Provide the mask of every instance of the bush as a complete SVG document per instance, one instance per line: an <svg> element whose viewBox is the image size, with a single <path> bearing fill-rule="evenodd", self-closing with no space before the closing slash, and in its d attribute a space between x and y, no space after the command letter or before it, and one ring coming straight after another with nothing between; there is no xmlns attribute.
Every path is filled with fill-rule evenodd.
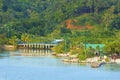
<svg viewBox="0 0 120 80"><path fill-rule="evenodd" d="M110 59L108 57L104 60L107 62L110 62Z"/></svg>
<svg viewBox="0 0 120 80"><path fill-rule="evenodd" d="M87 57L86 52L82 49L79 54L78 56L79 60L85 60Z"/></svg>

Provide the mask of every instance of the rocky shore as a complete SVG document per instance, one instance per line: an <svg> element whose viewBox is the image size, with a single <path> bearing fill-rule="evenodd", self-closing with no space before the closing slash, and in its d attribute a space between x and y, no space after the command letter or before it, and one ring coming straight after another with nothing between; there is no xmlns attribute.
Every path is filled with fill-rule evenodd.
<svg viewBox="0 0 120 80"><path fill-rule="evenodd" d="M61 58L62 58L63 63L64 62L73 63L88 63L92 66L90 67L96 68L94 67L99 67L104 64L108 64L115 63L120 64L120 59L119 58L117 59L113 59L109 57L105 56L104 56L101 58L100 56L96 56L91 58L86 58L86 60L79 60L78 56L76 55L71 55L68 53L66 54L63 53L59 54L54 55Z"/></svg>

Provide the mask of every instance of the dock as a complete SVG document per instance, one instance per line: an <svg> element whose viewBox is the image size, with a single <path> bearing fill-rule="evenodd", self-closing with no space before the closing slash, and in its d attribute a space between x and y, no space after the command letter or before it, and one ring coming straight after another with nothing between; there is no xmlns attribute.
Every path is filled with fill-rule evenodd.
<svg viewBox="0 0 120 80"><path fill-rule="evenodd" d="M24 44L18 44L18 48L29 49L51 49L51 48L56 46L58 44L50 44L38 43L28 43L30 44L26 43Z"/></svg>

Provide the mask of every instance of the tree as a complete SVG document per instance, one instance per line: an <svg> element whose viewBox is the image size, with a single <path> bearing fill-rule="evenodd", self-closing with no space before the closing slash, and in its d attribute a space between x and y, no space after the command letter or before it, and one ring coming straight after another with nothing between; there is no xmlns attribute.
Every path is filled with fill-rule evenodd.
<svg viewBox="0 0 120 80"><path fill-rule="evenodd" d="M113 19L113 20L110 25L111 29L120 29L120 16L116 17L118 18Z"/></svg>
<svg viewBox="0 0 120 80"><path fill-rule="evenodd" d="M8 44L13 45L17 45L18 39L16 36L12 36L8 41Z"/></svg>
<svg viewBox="0 0 120 80"><path fill-rule="evenodd" d="M85 60L87 57L86 50L85 52L84 47L81 47L80 49L80 53L78 55L79 60Z"/></svg>
<svg viewBox="0 0 120 80"><path fill-rule="evenodd" d="M95 50L94 47L93 49L91 45L87 50L87 57L90 58L88 57L93 57L94 55Z"/></svg>
<svg viewBox="0 0 120 80"><path fill-rule="evenodd" d="M3 1L1 0L0 1L0 12L2 9L3 5Z"/></svg>
<svg viewBox="0 0 120 80"><path fill-rule="evenodd" d="M49 37L53 38L51 39L56 39L60 38L60 37L62 33L61 34L61 30L62 29L59 28L55 29L50 35L49 33Z"/></svg>
<svg viewBox="0 0 120 80"><path fill-rule="evenodd" d="M120 41L119 43L120 39L116 39L115 41L107 43L104 49L107 53L112 54L117 52L120 53Z"/></svg>
<svg viewBox="0 0 120 80"><path fill-rule="evenodd" d="M26 33L25 33L21 35L21 41L25 43L29 42L30 40L30 35Z"/></svg>
<svg viewBox="0 0 120 80"><path fill-rule="evenodd" d="M0 45L5 44L6 44L6 43L8 40L6 36L6 34L0 34Z"/></svg>
<svg viewBox="0 0 120 80"><path fill-rule="evenodd" d="M65 52L64 46L65 46L64 42L52 48L53 52L54 50L56 54L63 53Z"/></svg>
<svg viewBox="0 0 120 80"><path fill-rule="evenodd" d="M116 6L111 6L107 11L107 13L106 11L103 17L103 22L105 26L105 31L108 31L108 27L109 27L111 22L112 22L115 17L114 13L115 7Z"/></svg>
<svg viewBox="0 0 120 80"><path fill-rule="evenodd" d="M114 34L110 34L116 32L112 30L108 30L111 28L114 29L119 29L120 17L120 0L35 0L37 1L31 0L0 0L0 34L6 33L4 34L8 35L4 37L11 38L12 36L16 36L24 42L29 42L31 36L28 35L34 35L33 40L32 38L33 43L35 41L39 42L37 41L41 40L46 41L46 40L42 38L36 38L38 37L42 37L46 38L47 35L47 39L51 40L55 38L63 38L66 33L71 34L68 37L72 45L76 46L80 46L76 44L79 44L80 42L95 43L100 43L105 40L111 40L110 37L113 37ZM89 32L85 32L87 31L82 32L83 29L80 29L85 26L89 24L92 28L89 27ZM93 28L96 28L96 32L93 32L92 34ZM72 27L76 28L77 29L69 28ZM64 23L68 20L67 24ZM84 33L87 33L87 35L84 35ZM78 27L81 27L79 30ZM103 30L101 29L105 29L105 31ZM95 38L98 37L99 35L99 38Z"/></svg>

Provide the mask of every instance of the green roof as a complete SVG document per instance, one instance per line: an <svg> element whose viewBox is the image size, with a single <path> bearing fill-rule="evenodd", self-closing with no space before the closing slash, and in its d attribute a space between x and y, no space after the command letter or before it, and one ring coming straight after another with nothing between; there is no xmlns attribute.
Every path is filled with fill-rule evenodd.
<svg viewBox="0 0 120 80"><path fill-rule="evenodd" d="M85 48L89 48L91 46L93 48L97 48L95 47L99 46L101 50L105 45L106 44L83 44L87 47Z"/></svg>

